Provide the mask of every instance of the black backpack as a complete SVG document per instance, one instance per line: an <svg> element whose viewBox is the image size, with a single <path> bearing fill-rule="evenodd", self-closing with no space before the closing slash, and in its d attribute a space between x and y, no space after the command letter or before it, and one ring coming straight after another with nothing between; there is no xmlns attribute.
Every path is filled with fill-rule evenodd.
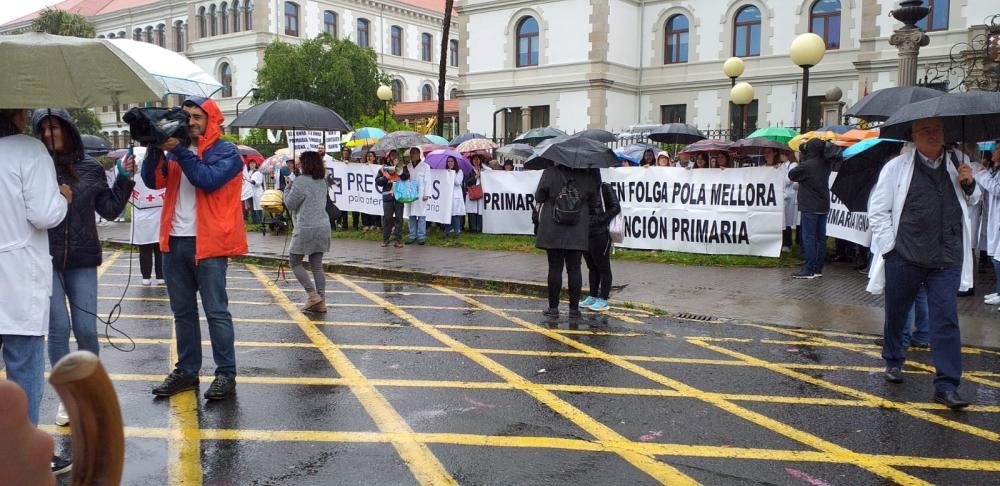
<svg viewBox="0 0 1000 486"><path fill-rule="evenodd" d="M576 225L580 220L581 195L575 184L575 179L563 176L564 184L555 198L553 205L553 219L557 224L566 225Z"/></svg>

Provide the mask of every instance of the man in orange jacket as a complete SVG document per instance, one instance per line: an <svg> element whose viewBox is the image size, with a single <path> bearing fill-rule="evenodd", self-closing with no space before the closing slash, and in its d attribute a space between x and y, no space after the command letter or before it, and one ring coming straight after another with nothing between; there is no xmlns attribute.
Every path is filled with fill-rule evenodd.
<svg viewBox="0 0 1000 486"><path fill-rule="evenodd" d="M223 117L214 100L189 96L182 106L189 116L190 146L182 146L176 138L169 139L156 150L150 150L140 172L147 187L166 190L161 218L160 241L168 294L175 322L178 359L173 372L151 392L155 395L163 397L198 388L202 358L201 337L196 292L200 294L207 319L216 369L215 378L205 395L208 400L220 400L235 394L236 372L233 325L225 287L228 257L247 253L247 245L241 202L243 164L235 145L219 139Z"/></svg>

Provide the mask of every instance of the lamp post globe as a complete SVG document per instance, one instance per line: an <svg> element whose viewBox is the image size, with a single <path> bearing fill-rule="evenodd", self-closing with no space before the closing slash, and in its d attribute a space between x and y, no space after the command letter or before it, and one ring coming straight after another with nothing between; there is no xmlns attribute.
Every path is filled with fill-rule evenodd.
<svg viewBox="0 0 1000 486"><path fill-rule="evenodd" d="M806 33L798 36L794 39L790 47L790 57L792 62L803 69L803 77L800 107L801 112L799 128L800 132L805 133L807 121L807 112L806 105L808 97L809 81L809 69L817 65L824 57L826 48L825 41L819 36L814 33Z"/></svg>
<svg viewBox="0 0 1000 486"><path fill-rule="evenodd" d="M747 105L753 102L754 92L752 85L746 82L741 82L732 87L730 93L730 100L740 107L740 114L738 138L744 138L746 130L745 110Z"/></svg>
<svg viewBox="0 0 1000 486"><path fill-rule="evenodd" d="M744 73L744 63L742 59L738 57L731 57L724 62L723 69L724 74L731 79L733 87L737 83L734 81Z"/></svg>
<svg viewBox="0 0 1000 486"><path fill-rule="evenodd" d="M383 123L382 128L384 131L387 127L387 114L388 106L390 101L393 97L393 93L392 88L386 85L381 85L377 90L376 94L379 99L384 102L383 115Z"/></svg>

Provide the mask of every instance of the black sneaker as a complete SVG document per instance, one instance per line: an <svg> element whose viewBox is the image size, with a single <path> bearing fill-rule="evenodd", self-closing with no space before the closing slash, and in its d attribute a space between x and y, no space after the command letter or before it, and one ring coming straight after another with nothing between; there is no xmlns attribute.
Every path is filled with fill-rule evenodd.
<svg viewBox="0 0 1000 486"><path fill-rule="evenodd" d="M571 319L577 319L581 317L582 315L580 310L578 309L570 309L568 314Z"/></svg>
<svg viewBox="0 0 1000 486"><path fill-rule="evenodd" d="M236 374L218 373L207 391L205 392L204 397L209 400L221 400L235 394L236 386Z"/></svg>
<svg viewBox="0 0 1000 486"><path fill-rule="evenodd" d="M559 315L559 310L556 308L548 308L544 310L543 311L543 315L547 316L548 317L558 317Z"/></svg>
<svg viewBox="0 0 1000 486"><path fill-rule="evenodd" d="M886 382L898 384L903 382L903 376L900 367L887 367L884 373L884 378Z"/></svg>
<svg viewBox="0 0 1000 486"><path fill-rule="evenodd" d="M426 244L426 240L418 240L418 245L420 245L422 246Z"/></svg>
<svg viewBox="0 0 1000 486"><path fill-rule="evenodd" d="M168 397L184 391L193 390L198 388L199 382L198 377L178 369L170 373L161 384L153 388L152 393L157 396L164 397Z"/></svg>
<svg viewBox="0 0 1000 486"><path fill-rule="evenodd" d="M417 241L414 239L407 239L405 242L406 245L409 245L414 243Z"/></svg>
<svg viewBox="0 0 1000 486"><path fill-rule="evenodd" d="M64 474L71 471L72 467L72 461L70 460L61 458L57 456L52 457L51 465L52 473L57 476Z"/></svg>
<svg viewBox="0 0 1000 486"><path fill-rule="evenodd" d="M816 274L803 270L792 274L791 277L795 279L812 279L817 278Z"/></svg>

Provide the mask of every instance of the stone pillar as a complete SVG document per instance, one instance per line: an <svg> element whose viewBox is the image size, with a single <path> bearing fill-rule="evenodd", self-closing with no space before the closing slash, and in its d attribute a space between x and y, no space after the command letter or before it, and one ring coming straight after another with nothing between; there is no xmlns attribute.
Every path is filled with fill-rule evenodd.
<svg viewBox="0 0 1000 486"><path fill-rule="evenodd" d="M888 43L898 49L898 59L897 86L911 86L916 85L918 56L920 48L929 44L929 37L914 24L927 16L930 10L922 5L922 0L906 0L900 2L898 7L890 12L891 16L898 20L904 22L904 26L894 31Z"/></svg>
<svg viewBox="0 0 1000 486"><path fill-rule="evenodd" d="M840 100L843 94L839 87L833 87L826 91L825 96L825 100L820 102L822 126L836 125L841 124L843 110L845 103Z"/></svg>
<svg viewBox="0 0 1000 486"><path fill-rule="evenodd" d="M521 125L522 129L521 133L525 133L531 129L531 107L525 106L520 108L521 114Z"/></svg>

